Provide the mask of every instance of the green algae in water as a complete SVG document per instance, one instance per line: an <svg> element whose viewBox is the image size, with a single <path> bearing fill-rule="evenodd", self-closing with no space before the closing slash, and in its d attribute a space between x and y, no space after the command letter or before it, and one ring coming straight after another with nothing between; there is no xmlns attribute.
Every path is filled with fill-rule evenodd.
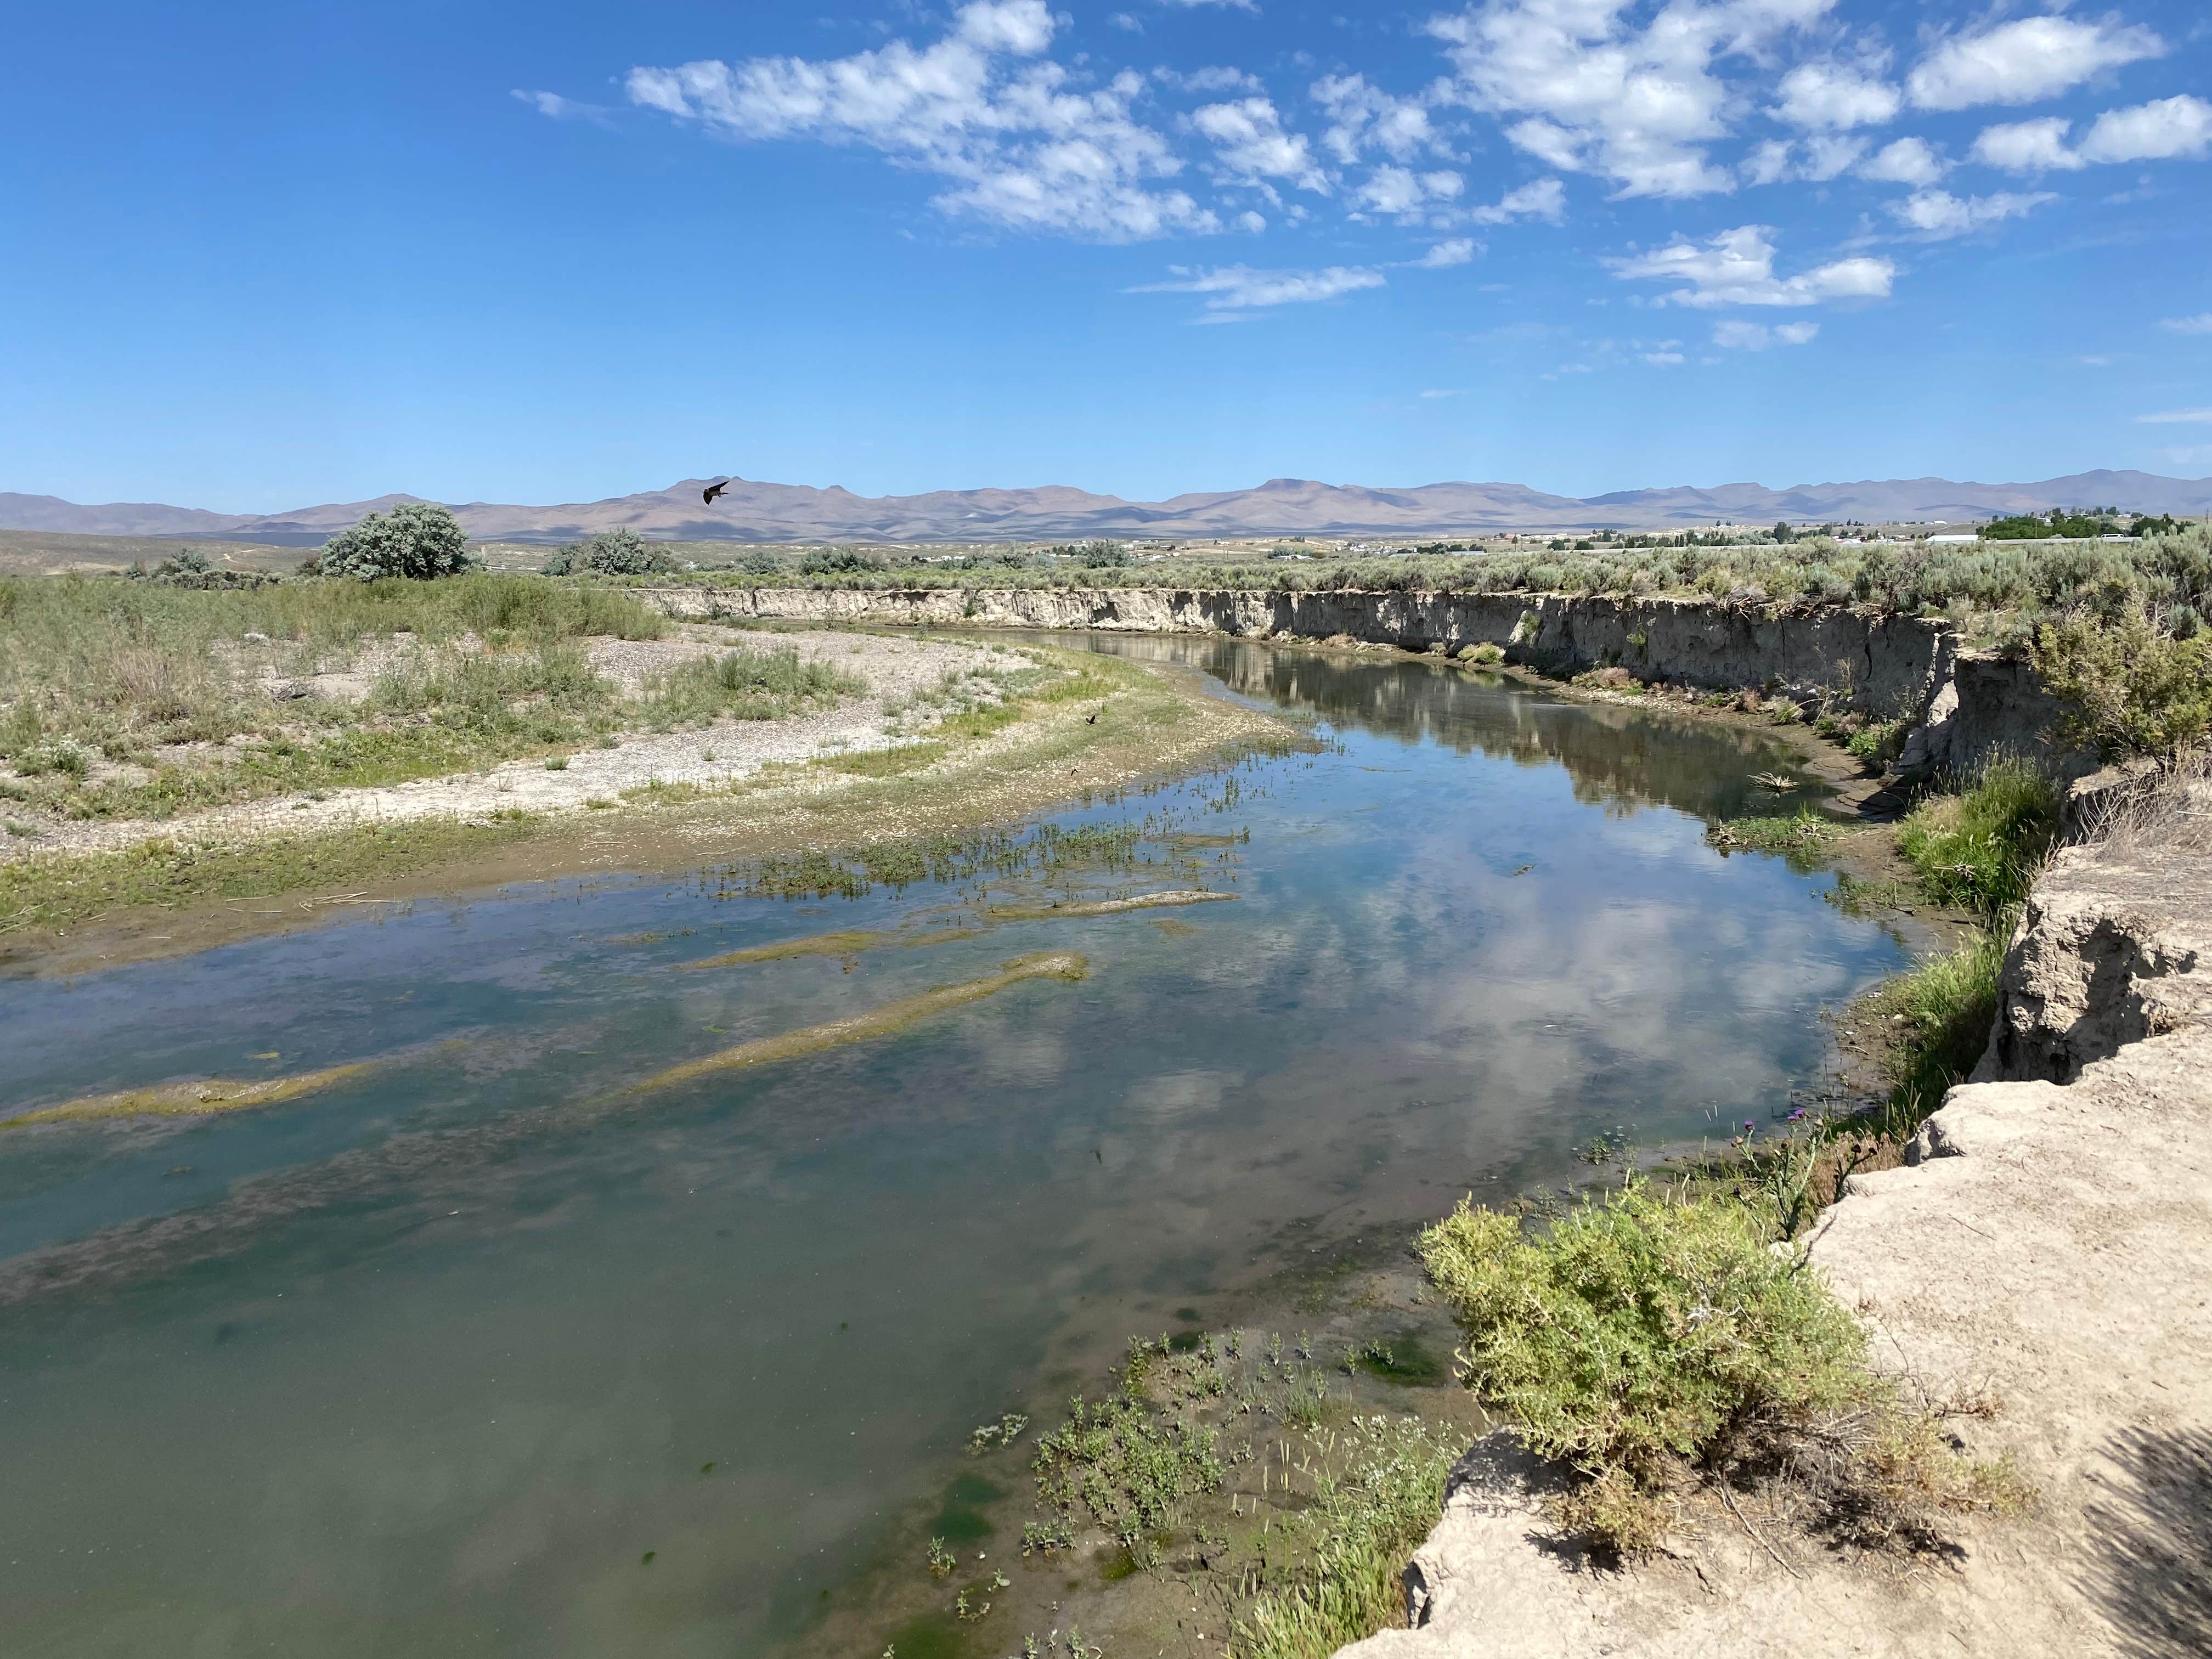
<svg viewBox="0 0 2212 1659"><path fill-rule="evenodd" d="M996 1528L983 1508L1005 1495L1002 1488L981 1477L969 1473L956 1479L947 1488L941 1509L930 1528L933 1534L956 1544L970 1544L991 1538Z"/></svg>

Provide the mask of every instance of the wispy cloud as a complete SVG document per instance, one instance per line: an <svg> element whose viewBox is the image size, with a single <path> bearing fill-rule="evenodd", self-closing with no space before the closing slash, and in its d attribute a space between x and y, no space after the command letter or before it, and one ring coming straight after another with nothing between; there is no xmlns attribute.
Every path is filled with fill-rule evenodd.
<svg viewBox="0 0 2212 1659"><path fill-rule="evenodd" d="M935 200L943 210L1014 228L1125 240L1219 228L1218 216L1183 190L1166 185L1185 166L1165 137L1134 115L1145 79L1126 70L1102 87L1081 90L1072 70L1044 57L1059 26L1042 0L971 0L954 12L949 33L926 47L899 40L834 61L786 57L632 69L626 82L631 101L733 139L807 138L869 146L950 181Z"/></svg>
<svg viewBox="0 0 2212 1659"><path fill-rule="evenodd" d="M2027 213L2057 198L2047 192L2027 193L1998 192L1984 197L1959 198L1943 190L1922 190L1888 208L1893 216L1926 240L1942 240L1961 235Z"/></svg>
<svg viewBox="0 0 2212 1659"><path fill-rule="evenodd" d="M2158 424L2212 423L2212 408L2200 407L2142 414L2135 417L2138 423Z"/></svg>
<svg viewBox="0 0 2212 1659"><path fill-rule="evenodd" d="M1467 390L1463 388L1424 390L1418 395L1425 399L1443 399L1467 395Z"/></svg>
<svg viewBox="0 0 2212 1659"><path fill-rule="evenodd" d="M1518 218L1541 219L1558 225L1564 216L1565 201L1564 185L1558 179L1547 176L1508 192L1497 204L1474 208L1468 216L1478 224L1504 224Z"/></svg>
<svg viewBox="0 0 2212 1659"><path fill-rule="evenodd" d="M1776 249L1765 226L1747 226L1723 232L1700 245L1680 240L1658 250L1608 262L1622 280L1668 282L1681 284L1658 301L1698 307L1725 306L1803 307L1843 300L1886 297L1890 294L1896 268L1889 259L1860 256L1837 261L1787 277L1778 277L1773 270Z"/></svg>
<svg viewBox="0 0 2212 1659"><path fill-rule="evenodd" d="M572 100L550 91L514 88L510 96L532 106L546 118L557 120L581 119L603 126L611 126L610 112L603 106Z"/></svg>
<svg viewBox="0 0 2212 1659"><path fill-rule="evenodd" d="M1170 280L1132 287L1126 293L1182 293L1204 295L1207 312L1224 313L1326 301L1352 292L1388 285L1384 272L1371 267L1334 266L1314 270L1258 270L1241 264L1209 269L1175 267Z"/></svg>
<svg viewBox="0 0 2212 1659"><path fill-rule="evenodd" d="M1713 337L1714 345L1728 349L1763 352L1772 345L1808 345L1820 331L1820 324L1809 322L1790 323L1771 326L1748 321L1729 319L1716 324Z"/></svg>
<svg viewBox="0 0 2212 1659"><path fill-rule="evenodd" d="M1419 259L1408 262L1411 268L1427 269L1443 269L1467 264L1476 256L1477 246L1472 239L1453 239L1436 244Z"/></svg>
<svg viewBox="0 0 2212 1659"><path fill-rule="evenodd" d="M2160 325L2167 331L2185 335L2212 335L2212 311L2191 316L2164 319Z"/></svg>

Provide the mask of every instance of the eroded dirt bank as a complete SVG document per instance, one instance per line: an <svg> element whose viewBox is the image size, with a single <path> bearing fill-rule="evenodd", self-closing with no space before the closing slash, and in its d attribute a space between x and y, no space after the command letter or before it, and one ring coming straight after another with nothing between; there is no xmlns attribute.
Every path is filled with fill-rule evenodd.
<svg viewBox="0 0 2212 1659"><path fill-rule="evenodd" d="M1842 1555L1766 1522L1757 1511L1681 1538L1653 1565L1607 1571L1552 1534L1540 1511L1543 1476L1497 1436L1479 1443L1459 1466L1443 1518L1407 1571L1410 1627L1343 1650L1358 1659L1608 1656L2045 1655L2175 1656L2212 1652L2212 855L2203 786L2157 826L2060 854L2011 944L1990 1056L1923 1127L1908 1167L1856 1177L1816 1228L1811 1258L1872 1330L1875 1361L1932 1403L1979 1402L1950 1425L1978 1456L2009 1453L2039 1496L2027 1518L1974 1523L1948 1555L1905 1564Z"/></svg>
<svg viewBox="0 0 2212 1659"><path fill-rule="evenodd" d="M644 591L672 615L908 625L1216 633L1241 637L1352 641L1422 651L1495 644L1510 662L1559 671L1620 665L1639 678L1717 689L1755 686L1786 697L1821 701L1881 720L1906 718L1918 729L1909 768L1965 769L1990 752L2046 753L2062 772L2087 771L2089 762L2051 750L2059 710L2026 663L1966 648L1946 623L1870 608L1655 597L1322 591L1273 592L1164 589L830 589L685 586Z"/></svg>

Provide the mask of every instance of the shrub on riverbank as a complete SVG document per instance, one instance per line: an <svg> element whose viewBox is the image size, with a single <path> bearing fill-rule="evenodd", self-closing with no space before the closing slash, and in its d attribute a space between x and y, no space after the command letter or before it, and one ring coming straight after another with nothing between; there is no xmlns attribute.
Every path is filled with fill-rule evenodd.
<svg viewBox="0 0 2212 1659"><path fill-rule="evenodd" d="M1468 1341L1459 1358L1465 1381L1532 1452L1569 1465L1578 1479L1551 1507L1561 1528L1625 1555L1650 1550L1663 1540L1692 1485L1783 1476L1814 1505L1815 1522L1862 1541L1932 1541L1945 1514L2016 1501L2006 1470L1972 1463L1944 1446L1927 1411L1907 1407L1866 1364L1866 1337L1854 1319L1795 1252L1781 1250L1760 1210L1729 1197L1689 1198L1635 1182L1586 1202L1531 1238L1519 1217L1463 1202L1419 1242L1431 1279L1455 1311Z"/></svg>

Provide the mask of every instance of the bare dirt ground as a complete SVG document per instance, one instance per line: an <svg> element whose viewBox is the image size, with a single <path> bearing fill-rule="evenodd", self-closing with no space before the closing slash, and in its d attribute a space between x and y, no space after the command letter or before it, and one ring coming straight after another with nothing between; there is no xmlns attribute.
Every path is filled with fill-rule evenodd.
<svg viewBox="0 0 2212 1659"><path fill-rule="evenodd" d="M1921 1133L1913 1165L1856 1176L1816 1228L1811 1259L1871 1330L1876 1362L1932 1404L1973 1402L1948 1425L1976 1456L2009 1455L2038 1494L2031 1514L1968 1523L1944 1552L1908 1559L1848 1554L1790 1526L1758 1501L1701 1506L1661 1558L1625 1571L1607 1570L1554 1534L1541 1514L1548 1474L1493 1437L1463 1459L1443 1518L1408 1571L1419 1627L1384 1632L1343 1651L1359 1659L1741 1656L1816 1659L1822 1656L2104 1656L2133 1659L2212 1654L2212 1031L2204 980L2212 970L2212 865L2200 849L2136 843L2070 849L2046 876L2008 957L2000 1030L2070 1080L1984 1081L1955 1088Z"/></svg>
<svg viewBox="0 0 2212 1659"><path fill-rule="evenodd" d="M161 836L204 840L434 817L471 818L512 810L541 814L583 811L655 784L727 787L772 763L881 749L925 736L939 716L915 699L956 678L975 701L990 701L995 691L983 677L1030 666L1027 658L1000 647L837 633L805 633L776 641L866 681L867 694L809 715L775 721L721 721L704 730L624 733L613 748L585 748L568 757L564 770L549 770L542 760L515 761L477 773L330 793L322 799L282 797L164 819L41 823L39 836L0 843L0 860L50 854L106 851ZM647 677L689 657L710 657L729 648L733 636L721 628L690 627L662 641L594 641L588 653L597 671L634 694ZM290 678L269 671L269 683L334 701L359 701L392 653L386 647L337 670Z"/></svg>

